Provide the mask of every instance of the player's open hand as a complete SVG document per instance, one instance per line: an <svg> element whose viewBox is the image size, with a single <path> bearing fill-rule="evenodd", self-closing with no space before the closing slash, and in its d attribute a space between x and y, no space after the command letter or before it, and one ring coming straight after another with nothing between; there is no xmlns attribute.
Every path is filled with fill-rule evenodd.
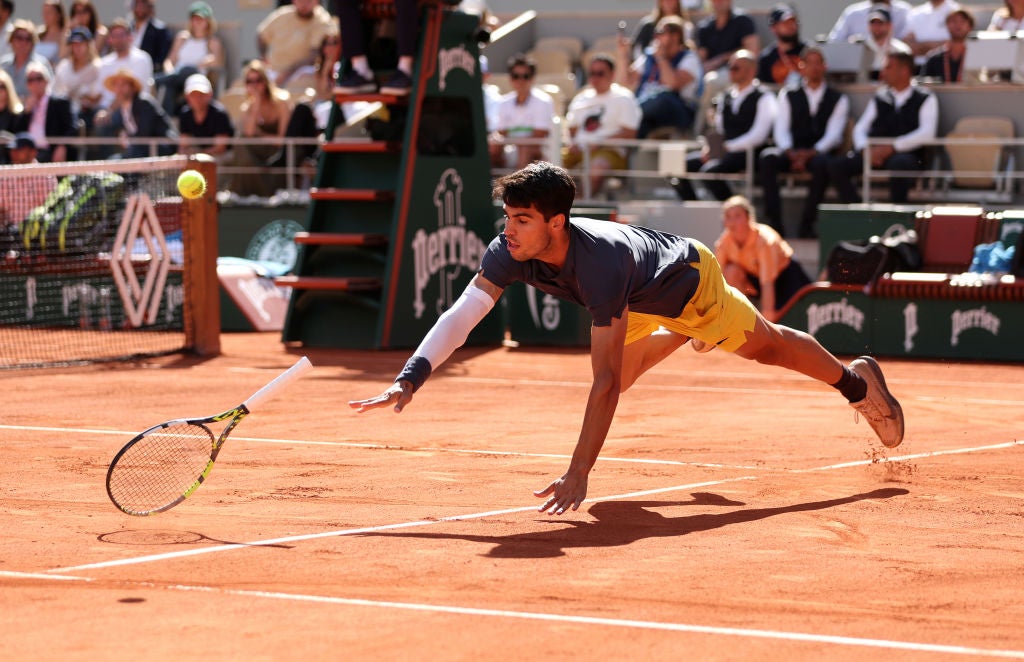
<svg viewBox="0 0 1024 662"><path fill-rule="evenodd" d="M400 380L379 395L370 399L350 401L349 406L357 410L358 413L394 404L394 412L401 412L404 407L412 400L413 394L412 384L405 380Z"/></svg>
<svg viewBox="0 0 1024 662"><path fill-rule="evenodd" d="M539 498L549 497L539 509L540 512L546 512L550 514L561 515L568 509L577 510L586 498L588 480L587 476L577 477L568 473L553 482L545 489L533 493Z"/></svg>

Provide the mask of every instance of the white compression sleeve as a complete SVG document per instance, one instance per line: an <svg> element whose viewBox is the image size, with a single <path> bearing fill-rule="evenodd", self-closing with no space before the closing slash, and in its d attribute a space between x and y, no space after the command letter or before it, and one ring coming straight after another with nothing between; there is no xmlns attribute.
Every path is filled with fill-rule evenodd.
<svg viewBox="0 0 1024 662"><path fill-rule="evenodd" d="M488 313L496 303L491 296L474 285L469 285L453 306L442 315L421 342L414 355L424 357L429 361L431 368L435 370L459 347L466 341L470 332Z"/></svg>

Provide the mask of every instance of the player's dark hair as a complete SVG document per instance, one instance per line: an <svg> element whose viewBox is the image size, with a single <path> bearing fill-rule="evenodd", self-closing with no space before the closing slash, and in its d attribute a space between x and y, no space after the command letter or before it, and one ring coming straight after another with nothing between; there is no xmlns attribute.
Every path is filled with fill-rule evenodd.
<svg viewBox="0 0 1024 662"><path fill-rule="evenodd" d="M496 181L493 191L493 197L512 207L527 208L534 207L548 220L559 214L563 214L568 222L575 195L576 189L574 181L566 170L548 162L538 161L531 164L522 169L502 177Z"/></svg>

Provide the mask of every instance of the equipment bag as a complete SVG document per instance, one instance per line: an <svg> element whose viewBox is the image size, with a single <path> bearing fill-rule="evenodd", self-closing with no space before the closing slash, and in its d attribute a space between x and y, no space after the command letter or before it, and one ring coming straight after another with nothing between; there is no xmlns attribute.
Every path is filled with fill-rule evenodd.
<svg viewBox="0 0 1024 662"><path fill-rule="evenodd" d="M899 271L917 271L921 266L922 258L917 242L917 236L915 230L907 230L902 225L896 224L888 228L882 236L874 236L866 241L839 241L830 252L826 261L826 279L835 284L847 284L868 285L873 283L884 274Z"/></svg>
<svg viewBox="0 0 1024 662"><path fill-rule="evenodd" d="M44 202L33 210L20 225L20 249L30 253L41 253L49 255L79 254L109 251L118 220L117 216L123 207L125 198L125 182L122 176L112 173L70 175L62 178Z"/></svg>

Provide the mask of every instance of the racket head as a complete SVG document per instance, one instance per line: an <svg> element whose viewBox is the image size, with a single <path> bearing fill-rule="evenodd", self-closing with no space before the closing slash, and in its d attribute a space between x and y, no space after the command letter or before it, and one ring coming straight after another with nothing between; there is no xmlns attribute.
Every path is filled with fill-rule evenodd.
<svg viewBox="0 0 1024 662"><path fill-rule="evenodd" d="M106 487L109 498L120 510L130 515L145 516L165 511L182 502L204 482L228 434L248 411L243 407L205 419L181 419L164 422L141 433L126 444L113 459L107 473ZM208 427L208 423L221 421L233 418L218 439Z"/></svg>

